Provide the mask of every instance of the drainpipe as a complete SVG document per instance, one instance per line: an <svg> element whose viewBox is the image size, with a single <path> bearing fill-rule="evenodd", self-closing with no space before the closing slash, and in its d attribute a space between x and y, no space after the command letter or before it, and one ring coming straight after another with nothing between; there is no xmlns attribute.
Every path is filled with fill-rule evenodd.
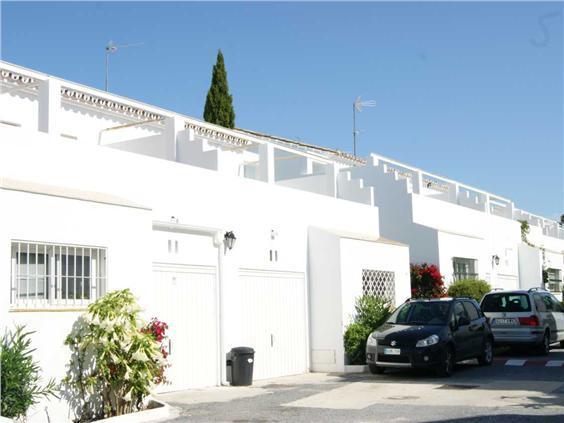
<svg viewBox="0 0 564 423"><path fill-rule="evenodd" d="M225 314L224 305L224 285L223 281L224 271L224 252L221 247L223 246L222 238L224 231L219 231L215 233L214 240L214 245L216 246L218 253L218 280L217 284L218 290L217 306L218 324L219 366L219 370L218 374L220 378L220 385L228 386L226 371L226 356L225 329L225 325L224 318Z"/></svg>

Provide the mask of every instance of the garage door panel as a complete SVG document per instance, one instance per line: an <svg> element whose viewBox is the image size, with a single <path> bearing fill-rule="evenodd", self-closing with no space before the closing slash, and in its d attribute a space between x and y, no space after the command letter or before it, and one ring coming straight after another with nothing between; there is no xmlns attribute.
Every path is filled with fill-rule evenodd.
<svg viewBox="0 0 564 423"><path fill-rule="evenodd" d="M303 373L307 371L307 346L305 289L304 274L292 272L277 272L242 270L239 277L242 302L242 325L244 332L243 336L245 343L256 350L254 378L256 380L287 375Z"/></svg>
<svg viewBox="0 0 564 423"><path fill-rule="evenodd" d="M175 265L154 265L154 298L157 305L155 316L169 324L168 334L170 341L169 367L166 374L171 384L164 385L160 388L161 392L217 385L218 380L217 371L218 356L216 298L216 277L215 268L209 267L194 267Z"/></svg>

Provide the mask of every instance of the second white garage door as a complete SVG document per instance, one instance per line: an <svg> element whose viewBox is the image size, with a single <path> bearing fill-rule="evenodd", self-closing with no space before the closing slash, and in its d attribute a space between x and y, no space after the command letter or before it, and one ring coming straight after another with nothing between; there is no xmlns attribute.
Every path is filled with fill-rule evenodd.
<svg viewBox="0 0 564 423"><path fill-rule="evenodd" d="M241 269L239 273L239 280L242 305L241 311L244 345L253 347L255 351L254 376L255 380L303 373L307 372L307 329L305 287L304 273L290 272L277 272L257 270Z"/></svg>

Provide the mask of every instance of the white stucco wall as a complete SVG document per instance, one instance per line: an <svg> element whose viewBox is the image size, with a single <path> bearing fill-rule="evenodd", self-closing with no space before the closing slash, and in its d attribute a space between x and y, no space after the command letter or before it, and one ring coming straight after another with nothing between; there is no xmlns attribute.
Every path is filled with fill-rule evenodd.
<svg viewBox="0 0 564 423"><path fill-rule="evenodd" d="M340 372L345 370L345 357L343 335L347 327L352 321L355 311L355 300L362 295L362 269L389 271L395 272L395 292L394 307L410 297L409 262L409 250L407 246L389 244L385 242L356 239L317 228L310 228L309 233L310 318L311 330L311 367L313 371Z"/></svg>
<svg viewBox="0 0 564 423"><path fill-rule="evenodd" d="M145 210L55 197L0 189L0 204L4 205L0 225L0 259L1 279L3 283L2 292L9 294L11 259L11 240L21 240L103 247L107 248L107 290L113 290L129 287L138 298L142 307L150 308L149 284L150 280L150 250L148 246L151 227L150 211ZM37 350L34 356L39 361L44 379L54 378L58 382L65 375L65 368L70 356L68 349L63 343L77 317L85 309L73 307L50 312L44 309L10 311L10 295L1 295L0 300L0 318L2 330L24 324L27 330L36 332L32 335L33 345ZM48 411L52 421L63 421L66 417L65 407L50 406ZM29 413L43 422L46 417L42 404Z"/></svg>
<svg viewBox="0 0 564 423"><path fill-rule="evenodd" d="M519 283L521 289L528 289L534 287L542 287L542 258L540 250L537 248L529 246L525 244L520 244L518 248L519 260L519 276L520 274Z"/></svg>

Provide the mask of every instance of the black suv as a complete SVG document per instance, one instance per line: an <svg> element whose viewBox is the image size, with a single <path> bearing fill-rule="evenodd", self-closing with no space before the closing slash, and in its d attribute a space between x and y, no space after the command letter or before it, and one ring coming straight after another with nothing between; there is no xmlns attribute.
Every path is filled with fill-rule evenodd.
<svg viewBox="0 0 564 423"><path fill-rule="evenodd" d="M443 298L425 300L419 299L409 300L395 310L387 321L368 337L366 351L366 361L372 374L381 373L387 368L417 368L422 367L435 369L439 376L451 376L456 362L476 357L481 365L490 365L493 360L493 337L489 324L476 301L468 298Z"/></svg>

